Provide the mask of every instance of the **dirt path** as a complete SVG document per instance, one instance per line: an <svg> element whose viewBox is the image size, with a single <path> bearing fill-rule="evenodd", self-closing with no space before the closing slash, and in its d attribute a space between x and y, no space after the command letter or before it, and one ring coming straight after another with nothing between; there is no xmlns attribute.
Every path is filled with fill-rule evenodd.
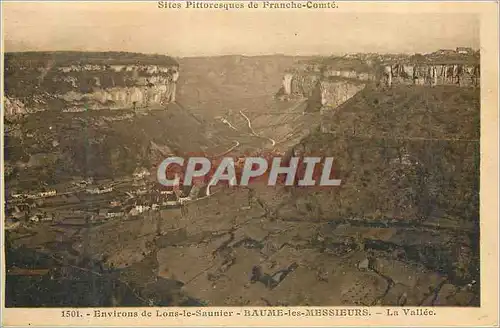
<svg viewBox="0 0 500 328"><path fill-rule="evenodd" d="M276 141L274 139L266 137L261 136L254 131L252 127L252 124L249 118L240 110L239 112L246 120L248 124L248 128L249 128L252 134L253 135L259 138L264 138L268 140L272 143L272 147L274 147L276 145Z"/></svg>

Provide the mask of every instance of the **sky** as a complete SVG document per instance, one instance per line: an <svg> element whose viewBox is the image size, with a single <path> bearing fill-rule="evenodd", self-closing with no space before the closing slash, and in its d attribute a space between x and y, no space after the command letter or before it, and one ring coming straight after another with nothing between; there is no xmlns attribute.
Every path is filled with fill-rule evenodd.
<svg viewBox="0 0 500 328"><path fill-rule="evenodd" d="M139 3L45 3L26 2L22 3L3 3L3 17L4 45L6 51L44 51L67 50L90 51L124 51L165 54L180 57L238 54L245 55L281 54L292 55L323 55L356 52L407 53L425 53L444 48L454 49L459 46L479 48L479 20L477 15L466 13L423 13L357 12L306 10L276 10L272 11L220 10L159 9L157 2Z"/></svg>

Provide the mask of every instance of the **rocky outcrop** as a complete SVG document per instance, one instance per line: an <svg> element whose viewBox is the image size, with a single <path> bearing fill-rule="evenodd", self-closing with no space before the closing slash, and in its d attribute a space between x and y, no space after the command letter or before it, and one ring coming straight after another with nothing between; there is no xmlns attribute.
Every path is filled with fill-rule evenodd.
<svg viewBox="0 0 500 328"><path fill-rule="evenodd" d="M316 89L312 96L308 98L308 105L306 112L322 110L323 111L330 110L336 108L351 98L360 91L365 88L365 84L356 81L352 81L337 79L326 79L321 81L316 85Z"/></svg>
<svg viewBox="0 0 500 328"><path fill-rule="evenodd" d="M305 72L286 73L283 79L282 87L276 96L279 100L284 100L306 98L308 104L305 112L313 112L318 111L323 108L325 110L337 107L349 99L365 87L363 80L368 80L372 77L367 73L357 73L354 71L339 71L330 70L319 73L315 71Z"/></svg>
<svg viewBox="0 0 500 328"><path fill-rule="evenodd" d="M394 84L419 85L427 85L431 86L442 85L454 85L462 87L478 87L480 82L480 68L479 64L413 64L409 63L405 64L398 63L396 64L389 64L384 66L383 80L386 86L391 86Z"/></svg>
<svg viewBox="0 0 500 328"><path fill-rule="evenodd" d="M6 116L28 113L32 111L49 110L72 112L83 111L89 109L133 109L163 106L176 100L176 91L179 74L179 65L169 57L163 56L149 57L151 56L134 54L133 60L127 58L127 53L100 53L79 57L72 53L65 54L53 53L20 53L6 55L6 65L5 76L6 94L9 99L6 105Z"/></svg>
<svg viewBox="0 0 500 328"><path fill-rule="evenodd" d="M340 77L359 80L362 81L372 81L376 79L376 75L373 73L369 72L365 72L353 70L340 70L333 68L328 68L323 71L323 76L326 77Z"/></svg>
<svg viewBox="0 0 500 328"><path fill-rule="evenodd" d="M315 72L288 72L283 76L282 86L280 90L276 96L283 100L291 98L309 97L311 95L317 84L320 80L321 76Z"/></svg>
<svg viewBox="0 0 500 328"><path fill-rule="evenodd" d="M319 63L299 64L285 73L282 82L282 86L275 97L280 100L307 99L307 105L306 112L313 112L331 109L337 107L352 97L358 92L365 88L366 83L376 80L376 70L372 67L372 63L367 64L359 60L353 61L343 58L328 59L334 62L324 63Z"/></svg>
<svg viewBox="0 0 500 328"><path fill-rule="evenodd" d="M71 91L59 97L69 104L79 106L83 109L85 105L90 109L110 108L111 109L136 108L155 106L160 106L175 101L176 89L176 81L166 79L155 84L134 86L128 87L96 88L93 92L87 93L76 92Z"/></svg>
<svg viewBox="0 0 500 328"><path fill-rule="evenodd" d="M480 87L480 74L479 55L463 55L457 52L452 55L444 55L435 53L427 55L415 55L411 56L399 55L357 54L340 57L335 57L315 59L306 63L299 63L285 73L281 88L276 95L276 99L285 100L304 98L308 99L308 107L306 111L317 111L321 108L325 109L339 106L361 90L369 83L390 87L394 85L448 86L469 87Z"/></svg>

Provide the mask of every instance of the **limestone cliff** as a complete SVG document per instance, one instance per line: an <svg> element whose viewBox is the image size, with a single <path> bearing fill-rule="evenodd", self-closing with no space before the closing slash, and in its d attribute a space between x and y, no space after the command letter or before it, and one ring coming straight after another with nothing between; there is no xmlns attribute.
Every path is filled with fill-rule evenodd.
<svg viewBox="0 0 500 328"><path fill-rule="evenodd" d="M479 54L475 53L463 55L457 52L445 56L438 52L427 55L390 55L368 54L355 54L342 57L335 57L315 59L305 63L299 63L285 73L282 82L282 86L276 95L277 99L284 100L302 98L308 99L308 107L306 111L317 111L321 109L334 108L351 98L368 84L390 87L394 85L450 86L465 87L480 87L480 75Z"/></svg>
<svg viewBox="0 0 500 328"><path fill-rule="evenodd" d="M319 64L301 65L300 64L285 73L282 82L282 86L275 97L281 100L287 100L301 98L307 99L308 105L305 112L310 112L334 108L338 106L349 99L365 87L366 83L376 80L375 70L369 70L366 66L346 67L346 65L335 66Z"/></svg>
<svg viewBox="0 0 500 328"><path fill-rule="evenodd" d="M33 53L12 53L6 54L5 76L5 112L8 117L38 111L51 110L67 112L76 112L91 109L133 109L163 106L168 103L175 102L176 86L179 75L179 65L171 57L123 53Z"/></svg>
<svg viewBox="0 0 500 328"><path fill-rule="evenodd" d="M286 97L308 97L311 95L317 84L320 80L321 76L315 72L289 72L285 74L283 79L282 90L282 95Z"/></svg>
<svg viewBox="0 0 500 328"><path fill-rule="evenodd" d="M357 93L365 88L365 84L354 80L347 80L331 78L327 79L323 79L317 83L314 90L308 100L308 105L305 112L312 112L320 110L322 111L334 109L342 104L351 98Z"/></svg>
<svg viewBox="0 0 500 328"><path fill-rule="evenodd" d="M441 85L455 85L461 87L478 87L480 80L480 69L479 64L464 64L454 63L444 64L438 63L434 64L426 63L396 63L394 64L386 64L384 67L383 81L388 86L392 86L392 84L423 85L428 85L432 86Z"/></svg>

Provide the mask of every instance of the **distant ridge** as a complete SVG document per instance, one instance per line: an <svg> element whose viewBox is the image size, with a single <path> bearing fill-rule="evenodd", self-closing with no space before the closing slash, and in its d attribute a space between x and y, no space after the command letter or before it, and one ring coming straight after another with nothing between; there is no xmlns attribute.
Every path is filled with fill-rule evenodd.
<svg viewBox="0 0 500 328"><path fill-rule="evenodd" d="M178 65L178 62L171 56L156 54L146 54L130 52L92 52L70 51L29 51L25 52L5 52L5 60L7 65L17 61L21 62L44 63L51 61L55 62L55 66L62 66L82 64L101 65L131 65L135 64L148 65L160 65L171 66Z"/></svg>

